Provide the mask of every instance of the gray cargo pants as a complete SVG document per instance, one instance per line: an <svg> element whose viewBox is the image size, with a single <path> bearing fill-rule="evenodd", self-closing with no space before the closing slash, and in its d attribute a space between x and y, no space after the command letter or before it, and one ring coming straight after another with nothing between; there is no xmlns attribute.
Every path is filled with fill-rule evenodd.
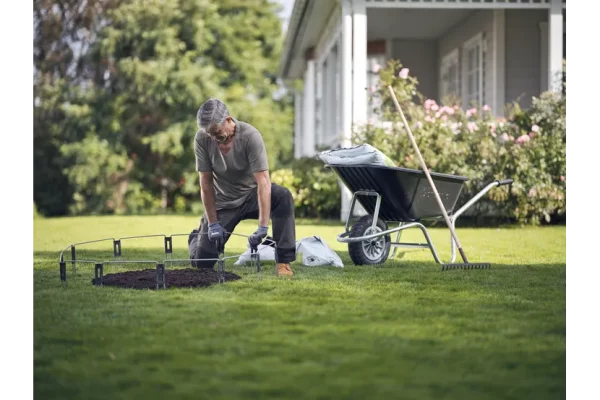
<svg viewBox="0 0 600 400"><path fill-rule="evenodd" d="M271 189L271 226L273 239L277 245L276 260L280 263L290 263L296 259L296 243L294 206L293 197L288 189L273 183ZM257 191L254 190L240 208L217 210L217 219L221 224L226 232L233 232L239 222L246 219L259 219L259 208ZM190 235L188 241L189 259L214 258L219 258L215 242L211 242L208 238L208 222L205 213L200 221L199 234L194 230ZM217 261L192 261L192 266L199 268L213 268ZM230 235L226 235L225 239L226 243Z"/></svg>

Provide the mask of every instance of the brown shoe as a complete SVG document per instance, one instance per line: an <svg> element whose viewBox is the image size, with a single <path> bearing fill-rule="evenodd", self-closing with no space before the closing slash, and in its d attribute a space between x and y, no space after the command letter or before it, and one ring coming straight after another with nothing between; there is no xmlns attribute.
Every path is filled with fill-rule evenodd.
<svg viewBox="0 0 600 400"><path fill-rule="evenodd" d="M290 267L289 263L278 263L277 266L277 276L293 276L293 273Z"/></svg>

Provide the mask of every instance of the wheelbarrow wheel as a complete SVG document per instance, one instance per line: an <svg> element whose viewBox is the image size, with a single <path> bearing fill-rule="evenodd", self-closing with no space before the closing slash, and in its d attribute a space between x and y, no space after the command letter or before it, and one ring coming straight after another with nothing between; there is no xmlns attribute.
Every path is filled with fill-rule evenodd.
<svg viewBox="0 0 600 400"><path fill-rule="evenodd" d="M369 240L366 240L361 242L349 243L348 248L349 254L355 265L375 265L384 263L387 259L389 255L391 244L390 246L391 239L389 234ZM376 227L372 228L373 217L370 215L364 215L352 226L349 237L359 237L368 235L387 230L387 224L379 218Z"/></svg>

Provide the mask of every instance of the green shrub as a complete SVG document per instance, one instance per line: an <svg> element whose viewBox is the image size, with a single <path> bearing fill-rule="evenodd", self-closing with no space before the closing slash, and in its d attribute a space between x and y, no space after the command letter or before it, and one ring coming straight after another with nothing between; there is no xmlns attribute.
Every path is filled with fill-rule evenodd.
<svg viewBox="0 0 600 400"><path fill-rule="evenodd" d="M531 108L524 112L517 107L514 116L520 137L515 140L506 145L511 149L510 159L504 159L502 165L507 174L511 175L515 181L511 189L511 196L505 200L505 207L511 210L513 214L519 221L537 224L543 221L548 223L555 219L563 216L566 211L566 97L554 92L545 92L538 98L534 97ZM519 145L519 138L523 141Z"/></svg>
<svg viewBox="0 0 600 400"><path fill-rule="evenodd" d="M38 210L37 206L34 201L33 219L38 219L43 218L43 216Z"/></svg>
<svg viewBox="0 0 600 400"><path fill-rule="evenodd" d="M341 195L340 188L336 175L330 170L324 168L324 163L320 160L312 158L304 158L293 161L291 165L285 168L271 172L271 181L289 189L294 199L295 209L296 218L338 218L340 214Z"/></svg>
<svg viewBox="0 0 600 400"><path fill-rule="evenodd" d="M459 207L493 180L510 178L515 181L510 187L504 186L491 191L470 209L471 215L491 214L512 217L522 223L538 224L542 221L548 222L565 212L566 196L565 184L566 168L566 127L565 123L566 107L566 96L548 92L533 100L532 107L525 112L514 106L508 119L494 117L489 107L463 109L448 99L441 105L430 99L426 100L416 89L418 81L412 77L401 78L402 63L392 59L385 69L380 70L380 86L372 90L373 97L378 96L384 105L380 108L379 119L385 123L369 123L355 128L353 134L353 144L368 143L386 153L400 166L417 169L421 167L399 114L393 103L387 86L391 85L394 90L428 168L433 171L469 177L458 203Z"/></svg>
<svg viewBox="0 0 600 400"><path fill-rule="evenodd" d="M187 201L184 196L176 195L174 199L173 208L173 210L177 213L182 213L186 211L187 209Z"/></svg>
<svg viewBox="0 0 600 400"><path fill-rule="evenodd" d="M160 198L155 198L150 191L144 190L142 185L138 182L131 182L128 186L125 198L126 211L131 214L154 214L158 213L161 207L161 202Z"/></svg>
<svg viewBox="0 0 600 400"><path fill-rule="evenodd" d="M205 209L203 203L200 201L193 201L189 203L190 205L190 209L189 207L190 212L194 215L201 216L204 214Z"/></svg>

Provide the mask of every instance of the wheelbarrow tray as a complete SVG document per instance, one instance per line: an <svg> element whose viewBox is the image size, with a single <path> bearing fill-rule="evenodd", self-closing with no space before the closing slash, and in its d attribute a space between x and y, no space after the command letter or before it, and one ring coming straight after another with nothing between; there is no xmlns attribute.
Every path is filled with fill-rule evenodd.
<svg viewBox="0 0 600 400"><path fill-rule="evenodd" d="M421 170L377 165L343 165L327 164L353 194L361 191L380 193L381 199L379 217L385 221L412 222L429 218L438 218L443 216L432 188L425 173ZM443 204L448 214L452 214L464 184L469 179L461 176L430 172L431 177L434 182ZM373 196L357 196L357 200L370 215L375 214L376 200Z"/></svg>

